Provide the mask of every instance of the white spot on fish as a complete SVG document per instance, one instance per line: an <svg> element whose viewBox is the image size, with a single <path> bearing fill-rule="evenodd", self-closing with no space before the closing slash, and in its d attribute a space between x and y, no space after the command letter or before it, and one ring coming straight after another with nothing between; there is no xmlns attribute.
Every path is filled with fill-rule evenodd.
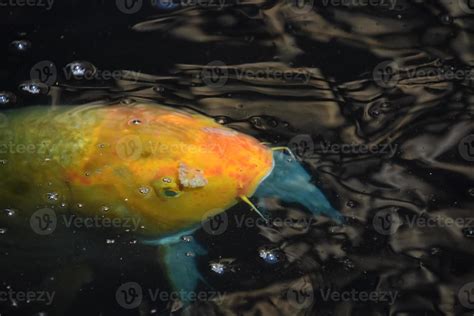
<svg viewBox="0 0 474 316"><path fill-rule="evenodd" d="M195 188L202 187L208 184L207 178L205 179L203 171L195 168L191 168L184 163L180 162L178 169L178 173L180 184L185 187Z"/></svg>

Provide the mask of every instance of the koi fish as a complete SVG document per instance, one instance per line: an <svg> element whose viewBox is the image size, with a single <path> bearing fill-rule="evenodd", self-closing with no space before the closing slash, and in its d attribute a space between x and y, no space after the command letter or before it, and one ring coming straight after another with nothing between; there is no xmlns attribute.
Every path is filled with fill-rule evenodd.
<svg viewBox="0 0 474 316"><path fill-rule="evenodd" d="M190 252L200 255L206 252L195 240L184 241L182 236L190 236L200 226L203 216L217 214L242 201L261 214L249 199L275 197L287 202L299 203L314 214L323 214L336 220L340 216L317 187L311 183L311 178L296 159L282 151L269 148L254 138L226 127L203 115L153 104L119 105L107 106L92 105L49 107L40 106L9 110L1 112L0 136L0 207L4 209L14 207L27 218L40 208L47 207L57 212L67 211L85 217L99 214L111 218L132 218L141 224L142 243L158 246L171 283L175 289L192 291L201 277L196 266L196 259L185 255Z"/></svg>

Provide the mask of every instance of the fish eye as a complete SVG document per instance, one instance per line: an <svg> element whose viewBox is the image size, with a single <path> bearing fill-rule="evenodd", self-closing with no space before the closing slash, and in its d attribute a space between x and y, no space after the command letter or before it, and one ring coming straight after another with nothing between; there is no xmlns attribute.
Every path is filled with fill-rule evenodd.
<svg viewBox="0 0 474 316"><path fill-rule="evenodd" d="M174 178L170 176L166 176L156 180L152 184L153 189L154 189L156 194L162 197L167 198L175 198L181 195L182 193L179 188L178 184L175 182Z"/></svg>

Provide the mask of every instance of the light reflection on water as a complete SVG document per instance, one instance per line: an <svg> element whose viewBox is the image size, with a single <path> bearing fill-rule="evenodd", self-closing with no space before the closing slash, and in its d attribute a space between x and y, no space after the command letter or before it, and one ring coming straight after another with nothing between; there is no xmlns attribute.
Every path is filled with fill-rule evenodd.
<svg viewBox="0 0 474 316"><path fill-rule="evenodd" d="M348 219L342 227L323 219L306 227L253 225L244 229L231 220L225 233L214 237L202 232L196 237L209 247L209 255L200 262L214 290L226 293L219 302L200 302L182 314L297 315L359 314L370 315L453 315L471 311L472 253L473 159L474 151L472 113L473 14L465 2L456 0L439 2L401 1L374 6L355 1L344 2L298 3L283 1L254 1L190 3L145 2L140 6L97 5L88 23L77 23L85 17L67 12L53 21L46 21L33 32L25 23L16 26L27 33L13 38L2 78L0 104L10 107L37 104L53 105L145 100L180 108L189 108L215 118L218 122L276 145L292 147L336 209ZM4 287L14 279L18 287L41 286L63 292L55 311L84 310L84 302L95 302L87 312L99 314L126 313L118 308L113 296L119 280L139 280L144 288L158 288L167 282L157 263L156 253L118 235L99 248L90 238L61 246L69 250L58 258L45 250L2 249L9 272ZM299 206L269 201L280 218L304 217ZM139 309L141 315L179 306L145 300ZM39 312L42 308L16 307L9 301L1 307L11 314ZM229 214L251 216L244 206L236 206ZM59 4L49 12L65 12ZM110 16L97 16L97 12L111 12ZM61 27L68 20L72 21L67 28ZM93 25L101 30L91 32Z"/></svg>

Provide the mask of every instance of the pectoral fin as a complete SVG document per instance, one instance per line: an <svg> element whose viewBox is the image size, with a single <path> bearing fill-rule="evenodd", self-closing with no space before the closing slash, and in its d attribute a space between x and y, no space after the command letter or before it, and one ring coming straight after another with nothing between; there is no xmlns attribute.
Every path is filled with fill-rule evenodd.
<svg viewBox="0 0 474 316"><path fill-rule="evenodd" d="M197 268L196 256L204 255L208 252L196 241L192 235L196 229L192 229L183 231L154 240L146 240L142 242L145 244L159 247L161 259L168 278L175 292L187 294L192 293L196 288L200 280L204 281ZM185 298L190 296L186 295L180 299L184 303L188 303Z"/></svg>

